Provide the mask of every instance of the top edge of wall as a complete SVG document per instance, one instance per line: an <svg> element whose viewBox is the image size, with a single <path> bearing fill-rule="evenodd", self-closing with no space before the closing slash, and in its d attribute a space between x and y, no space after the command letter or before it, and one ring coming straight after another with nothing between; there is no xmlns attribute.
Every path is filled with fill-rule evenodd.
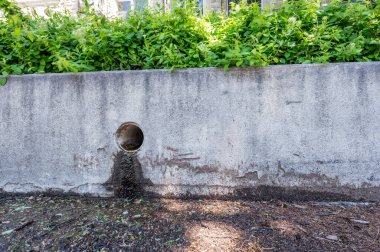
<svg viewBox="0 0 380 252"><path fill-rule="evenodd" d="M192 73L196 72L200 73L204 72L208 72L211 70L217 72L227 72L225 73L233 72L248 72L263 71L282 70L300 68L327 68L332 67L353 65L360 66L368 65L375 66L379 66L379 72L380 70L380 61L374 61L370 62L345 62L339 63L317 64L296 64L274 65L267 66L245 67L231 67L226 71L221 67L215 67L193 68L180 68L172 70L168 69L156 69L134 70L126 70L104 71L80 72L51 73L35 74L8 75L13 78L20 78L26 76L43 76L47 77L52 76L67 76L90 75L95 75L100 73L113 74L128 73L132 74L134 73L138 74L143 73L166 73L170 74L177 73Z"/></svg>

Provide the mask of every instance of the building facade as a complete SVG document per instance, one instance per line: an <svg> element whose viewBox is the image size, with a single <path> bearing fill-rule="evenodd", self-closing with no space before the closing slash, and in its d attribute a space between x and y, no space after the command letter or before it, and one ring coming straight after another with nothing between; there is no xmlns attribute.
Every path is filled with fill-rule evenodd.
<svg viewBox="0 0 380 252"><path fill-rule="evenodd" d="M148 6L153 7L157 5L165 6L168 10L171 4L171 0L89 0L89 2L94 9L108 17L125 17L129 10L140 8ZM60 11L68 11L73 14L77 13L79 9L85 6L82 0L15 0L23 9L29 11L33 9L40 15L45 15L46 8L51 8ZM231 2L236 2L239 0L198 0L203 13L212 11L228 13L229 7ZM248 2L258 1L262 7L268 6L277 1L275 0L248 0Z"/></svg>
<svg viewBox="0 0 380 252"><path fill-rule="evenodd" d="M15 1L22 9L26 11L30 11L34 10L37 14L42 15L46 14L45 13L46 9L50 8L62 10L66 9L71 12L77 12L79 9L79 2L76 0L64 0L66 1L58 0L15 0Z"/></svg>

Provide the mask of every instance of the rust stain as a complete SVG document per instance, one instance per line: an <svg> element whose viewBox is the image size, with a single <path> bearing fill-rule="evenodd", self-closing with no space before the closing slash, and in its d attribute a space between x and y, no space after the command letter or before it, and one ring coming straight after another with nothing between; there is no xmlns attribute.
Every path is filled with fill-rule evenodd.
<svg viewBox="0 0 380 252"><path fill-rule="evenodd" d="M189 161L201 159L199 157L189 158L173 158L171 159L167 158L157 159L159 158L153 159L147 156L142 159L146 159L149 162L152 167L158 166L169 167L175 167L179 168L192 170L195 174L206 173L214 173L219 171L218 167L214 165L205 165L197 166L190 163Z"/></svg>
<svg viewBox="0 0 380 252"><path fill-rule="evenodd" d="M185 153L181 154L176 155L180 157L185 156L190 156L194 154L192 153Z"/></svg>
<svg viewBox="0 0 380 252"><path fill-rule="evenodd" d="M177 158L174 160L179 161L187 161L198 160L201 158L199 157L195 157L191 158Z"/></svg>
<svg viewBox="0 0 380 252"><path fill-rule="evenodd" d="M301 101L286 101L286 105L293 104L299 104L303 102Z"/></svg>
<svg viewBox="0 0 380 252"><path fill-rule="evenodd" d="M179 150L180 149L173 148L169 146L166 146L165 149L166 149L173 152L178 152Z"/></svg>
<svg viewBox="0 0 380 252"><path fill-rule="evenodd" d="M338 177L330 177L324 174L318 173L300 173L291 169L286 169L281 161L277 161L276 164L272 164L268 161L261 164L253 163L248 164L248 167L242 163L235 166L227 167L222 166L218 163L204 165L200 162L192 162L197 160L201 160L201 158L196 156L191 156L193 153L184 153L180 154L179 150L169 147L168 148L177 152L172 154L168 157L158 156L153 157L147 156L143 157L150 167L159 167L165 174L167 169L169 169L171 175L175 170L182 169L186 169L196 174L203 174L218 173L226 179L226 183L236 183L242 186L250 184L261 185L267 184L279 186L291 186L295 185L300 186L309 186L336 187L341 185ZM323 162L336 163L340 161L333 160ZM270 165L274 165L273 169L271 169ZM240 173L243 170L247 171Z"/></svg>
<svg viewBox="0 0 380 252"><path fill-rule="evenodd" d="M248 172L241 176L236 177L239 179L259 180L257 179L259 179L258 176L258 172L256 171L250 171L252 172Z"/></svg>
<svg viewBox="0 0 380 252"><path fill-rule="evenodd" d="M286 171L282 168L281 163L282 162L278 161L278 172L281 172L286 173Z"/></svg>
<svg viewBox="0 0 380 252"><path fill-rule="evenodd" d="M321 164L326 164L339 163L343 163L343 161L341 160L326 160L328 161L317 160L316 163Z"/></svg>
<svg viewBox="0 0 380 252"><path fill-rule="evenodd" d="M192 158L193 153L179 153L179 149L174 148L169 146L165 146L164 148L172 152L172 158L161 158L157 155L153 158L147 156L143 158L149 162L152 167L159 166L164 167L164 173L166 173L167 167L173 167L192 170L195 174L206 173L212 173L220 171L217 166L209 165L192 165L191 161L199 160L201 158L196 156Z"/></svg>
<svg viewBox="0 0 380 252"><path fill-rule="evenodd" d="M314 173L308 173L310 174L291 172L287 172L281 176L286 178L286 177L290 178L291 177L296 178L300 180L300 184L304 184L302 186L309 185L307 184L314 186L319 185L332 187L336 187L340 186L340 183L338 177L330 177L324 174Z"/></svg>
<svg viewBox="0 0 380 252"><path fill-rule="evenodd" d="M75 171L83 172L87 172L93 167L98 165L99 164L99 160L97 156L90 155L86 155L82 156L78 154L79 155L75 154L73 156L74 163L74 167Z"/></svg>

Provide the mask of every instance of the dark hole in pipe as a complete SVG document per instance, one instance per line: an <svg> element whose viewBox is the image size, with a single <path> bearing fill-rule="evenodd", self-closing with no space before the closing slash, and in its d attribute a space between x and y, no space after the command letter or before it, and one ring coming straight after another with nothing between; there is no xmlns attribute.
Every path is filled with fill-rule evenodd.
<svg viewBox="0 0 380 252"><path fill-rule="evenodd" d="M134 152L138 150L140 150L139 149L143 143L144 139L144 135L142 130L141 129L138 124L131 122L126 122L128 123L124 123L117 129L116 134L116 141L119 147L120 148L125 151L130 152Z"/></svg>

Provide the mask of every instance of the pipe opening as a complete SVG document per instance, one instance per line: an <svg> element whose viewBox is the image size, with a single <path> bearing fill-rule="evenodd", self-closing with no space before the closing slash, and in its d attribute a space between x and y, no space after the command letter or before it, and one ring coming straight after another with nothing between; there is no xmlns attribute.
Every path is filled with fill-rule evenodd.
<svg viewBox="0 0 380 252"><path fill-rule="evenodd" d="M119 148L125 151L130 152L135 152L139 150L142 145L144 140L144 136L143 132L139 126L138 124L131 122L127 122L125 123L124 123L117 129L116 134L116 141Z"/></svg>

